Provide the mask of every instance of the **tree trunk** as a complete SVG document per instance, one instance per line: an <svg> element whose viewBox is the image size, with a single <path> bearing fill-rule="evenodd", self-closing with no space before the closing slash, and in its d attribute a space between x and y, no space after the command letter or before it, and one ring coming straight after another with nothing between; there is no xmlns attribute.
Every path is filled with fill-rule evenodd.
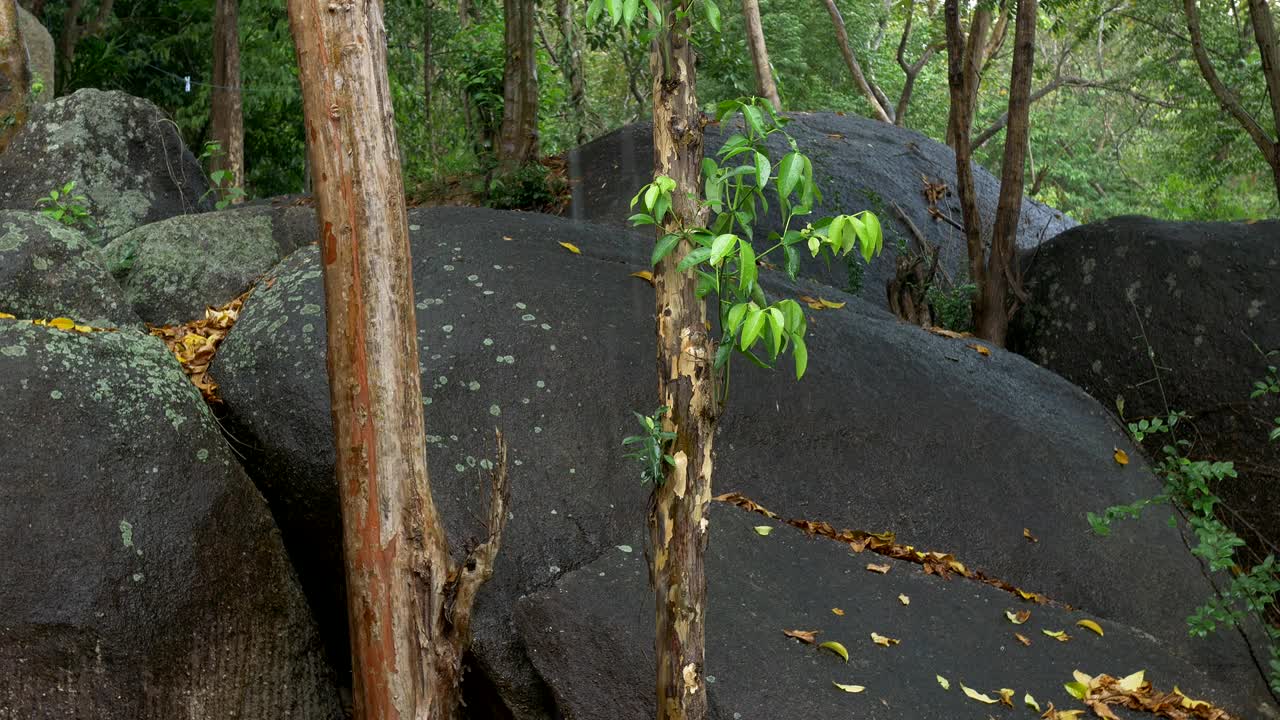
<svg viewBox="0 0 1280 720"><path fill-rule="evenodd" d="M970 144L970 136L972 112L970 105L973 95L970 86L970 77L966 65L966 39L959 20L959 0L945 0L944 10L948 57L948 69L950 100L947 134L955 152L956 164L956 191L961 207L962 220L968 253L970 278L979 288L983 287L985 272L985 254L981 234L981 219L975 196Z"/></svg>
<svg viewBox="0 0 1280 720"><path fill-rule="evenodd" d="M771 103L775 110L781 110L781 104L773 74L761 22L758 0L742 0L742 5L748 44L752 57L756 79L757 94Z"/></svg>
<svg viewBox="0 0 1280 720"><path fill-rule="evenodd" d="M829 14L834 27L837 43L844 58L847 66L856 83L870 105L875 116L881 121L892 124L894 120L888 115L889 110L881 104L866 78L849 44L847 32L841 13L833 0L823 0Z"/></svg>
<svg viewBox="0 0 1280 720"><path fill-rule="evenodd" d="M17 6L14 0L0 0L0 153L4 150L26 121L30 78L26 50L20 34Z"/></svg>
<svg viewBox="0 0 1280 720"><path fill-rule="evenodd" d="M718 413L713 365L715 349L709 330L705 304L696 294L696 274L677 270L678 263L692 247L686 241L655 268L658 396L660 405L670 408L663 427L677 434L669 451L676 461L654 492L650 521L651 578L656 598L657 720L703 720L707 713L704 653L706 592L704 566L713 459L712 444ZM655 174L668 176L677 183L672 195L674 217L661 232L705 226L707 209L700 204L700 170L703 153L703 120L696 97L694 52L690 42L691 0L679 0L670 6L663 2L666 15L651 52Z"/></svg>
<svg viewBox="0 0 1280 720"><path fill-rule="evenodd" d="M537 159L539 151L538 118L538 88L534 39L534 18L537 7L535 0L504 0L506 63L504 77L504 104L498 156L500 173L508 174Z"/></svg>
<svg viewBox="0 0 1280 720"><path fill-rule="evenodd" d="M62 67L54 75L57 86L56 95L61 95L66 86L67 81L72 75L76 47L81 39L98 34L111 16L114 0L101 0L93 19L86 23L80 21L80 17L83 7L83 0L69 0L64 15L62 31L57 40L59 62Z"/></svg>
<svg viewBox="0 0 1280 720"><path fill-rule="evenodd" d="M243 126L237 0L216 0L214 31L211 122L213 139L220 144L221 153L212 159L212 170L228 170L231 175L219 184L221 193L226 194L231 188L244 185L244 130ZM230 198L233 203L241 202L244 195L236 194Z"/></svg>
<svg viewBox="0 0 1280 720"><path fill-rule="evenodd" d="M975 299L974 318L976 335L1001 346L1005 345L1010 317L1018 306L1010 306L1009 295L1021 296L1022 292L1016 256L1017 235L1023 196L1024 173L1029 143L1029 114L1038 0L1017 0L1014 46L1009 89L1008 117L1001 177L1000 191L984 283Z"/></svg>
<svg viewBox="0 0 1280 720"><path fill-rule="evenodd" d="M585 78L581 50L581 37L577 30L574 15L574 3L569 0L555 0L562 41L561 57L562 67L569 90L569 100L576 128L576 143L580 145L585 144L588 138L586 131L587 117L585 94Z"/></svg>
<svg viewBox="0 0 1280 720"><path fill-rule="evenodd" d="M1267 0L1249 0L1251 24L1254 30L1254 37L1260 51L1262 69L1269 97L1275 130L1277 134L1276 141L1272 143L1270 153L1263 151L1265 157L1271 167L1278 201L1280 201L1280 47L1277 43L1276 26Z"/></svg>
<svg viewBox="0 0 1280 720"><path fill-rule="evenodd" d="M505 455L501 439L490 503L488 537L459 565L451 561L446 536L431 495L427 470L408 227L386 62L386 39L380 1L360 0L337 5L326 0L288 0L288 10L296 48L315 193L326 296L328 363L348 594L355 717L359 720L422 719L445 720L457 716L462 660L468 642L471 606L479 586L490 576L506 513Z"/></svg>
<svg viewBox="0 0 1280 720"><path fill-rule="evenodd" d="M956 12L955 29L959 49L956 54L964 81L960 87L964 89L965 97L962 103L957 104L953 99L957 86L953 78L951 85L953 100L949 112L961 111L964 115L958 120L968 133L971 128L977 106L983 63L983 50L990 27L991 13L989 9L985 9L980 6L974 9L967 35L959 26L958 8ZM954 147L956 138L952 131L957 129L949 116L946 142ZM947 37L949 56L952 50L953 41L951 27L948 26ZM949 5L944 5L944 13ZM951 61L949 57L949 69Z"/></svg>

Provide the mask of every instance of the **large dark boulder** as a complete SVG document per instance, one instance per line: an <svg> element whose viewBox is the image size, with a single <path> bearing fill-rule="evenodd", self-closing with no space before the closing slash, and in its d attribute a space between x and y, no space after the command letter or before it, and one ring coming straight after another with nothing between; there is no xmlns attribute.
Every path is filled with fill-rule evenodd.
<svg viewBox="0 0 1280 720"><path fill-rule="evenodd" d="M1122 468L1112 460L1113 447L1133 449L1095 402L1072 385L1018 356L993 349L987 357L959 342L905 325L855 298L831 294L850 303L842 310L810 313L810 366L804 380L795 382L788 363L774 374L735 362L729 406L717 443L716 492L742 492L787 517L803 517L848 527L896 531L900 541L931 550L952 551L970 566L1083 609L1099 618L1142 628L1166 644L1170 653L1221 677L1259 678L1239 634L1191 640L1183 620L1212 590L1179 531L1152 515L1105 539L1090 535L1084 511L1152 495L1158 486L1141 460ZM547 717L549 699L512 625L512 601L622 545L641 551L647 492L619 443L636 428L631 412L653 410L653 289L627 274L643 268L649 240L614 229L531 214L444 208L410 212L425 415L433 492L455 549L477 536L493 427L501 426L511 446L512 514L494 578L480 595L475 622L477 664L518 717ZM324 303L318 250L308 246L286 259L253 293L211 368L226 402L228 431L244 445L247 467L271 503L307 589L335 648L345 643L340 589L331 583L341 564L324 356ZM766 291L785 296L816 291L765 272ZM1029 545L1022 529L1031 528L1041 542ZM581 247L581 256L564 250L561 241Z"/></svg>
<svg viewBox="0 0 1280 720"><path fill-rule="evenodd" d="M798 219L803 222L840 212L872 211L880 218L885 236L885 252L865 269L858 295L878 306L885 306L885 282L894 276L898 242L916 248L911 231L893 207L896 203L931 245L941 246L941 268L959 283L967 276L967 251L962 230L944 220L934 219L924 193L926 183L945 183L949 191L934 207L957 225L961 217L955 186L955 159L953 150L916 132L855 115L824 113L794 113L786 129L813 161L814 175L825 198L813 215ZM572 202L566 214L575 219L621 224L634 212L628 206L636 191L653 178L652 124L636 122L569 152L568 161L573 182ZM1019 246L1033 246L1077 224L1062 213L1031 199L1023 202L1018 234ZM990 237L999 191L999 179L979 166L974 166L975 190L984 224L984 238ZM809 259L802 264L805 276L842 289L849 287L849 269L844 262L828 265ZM706 127L706 155L712 158L729 134L740 131L739 124ZM759 231L782 229L774 194L769 193L770 212ZM780 138L769 144L776 163L788 149Z"/></svg>
<svg viewBox="0 0 1280 720"><path fill-rule="evenodd" d="M98 244L103 244L133 228L169 217L212 209L208 183L197 161L184 144L173 122L153 103L119 92L84 89L36 107L0 159L0 209L34 210L39 200L72 180L76 183L74 194L83 195L96 226L87 233Z"/></svg>
<svg viewBox="0 0 1280 720"><path fill-rule="evenodd" d="M918 565L865 552L852 555L846 545L825 538L807 539L801 531L718 502L712 506L706 567L708 594L705 680L713 718L805 718L838 717L933 720L987 716L987 708L962 694L961 683L995 699L1000 688L1012 688L1015 715L1037 716L1024 707L1024 694L1063 710L1083 707L1063 689L1077 671L1121 677L1143 669L1147 680L1166 693L1176 686L1195 697L1213 700L1242 717L1275 717L1275 706L1256 681L1248 688L1176 657L1167 646L1141 631L1115 622L1101 621L1102 637L1075 624L1091 615L1057 607L1028 605L1006 591L960 579L926 575ZM653 596L643 555L611 550L592 563L561 577L553 587L520 599L516 621L530 659L552 689L559 709L566 720L645 720L654 714ZM785 630L817 630L817 642L836 641L847 647L849 661L784 636ZM1030 619L1020 626L1010 625L1004 611L1030 611ZM866 572L866 563L887 563L891 570L883 575ZM874 644L872 632L899 641L888 648ZM865 691L847 695L832 683L861 685ZM1043 635L1042 631L1066 631L1070 640L1062 643ZM756 525L773 529L767 537L756 533ZM1030 645L1021 645L1014 632L1028 638ZM937 676L947 679L951 689L942 688Z"/></svg>
<svg viewBox="0 0 1280 720"><path fill-rule="evenodd" d="M1080 226L1042 246L1024 260L1031 303L1016 318L1010 337L1014 349L1075 383L1110 408L1123 396L1126 419L1166 415L1169 409L1186 411L1192 417L1181 436L1194 442L1192 457L1236 462L1240 477L1217 488L1232 509L1226 519L1250 542L1273 547L1280 542L1280 443L1269 441L1268 433L1280 411L1280 396L1249 399L1254 385L1280 357L1265 355L1280 350L1280 221L1245 223L1181 223L1131 216Z"/></svg>
<svg viewBox="0 0 1280 720"><path fill-rule="evenodd" d="M257 278L298 247L313 241L316 231L314 210L306 207L257 205L169 219L137 228L115 239L103 249L110 270L117 278L134 310L147 322L160 325L183 322L201 317L206 306L219 306L239 295Z"/></svg>
<svg viewBox="0 0 1280 720"><path fill-rule="evenodd" d="M78 322L99 327L139 326L139 320L130 308L120 288L107 270L101 253L82 233L36 212L1 210L0 215L0 311L22 318L41 318L70 317Z"/></svg>
<svg viewBox="0 0 1280 720"><path fill-rule="evenodd" d="M204 402L160 341L137 331L73 333L11 320L0 322L0 514L0 578L0 704L10 717L168 720L179 717L321 720L341 718L339 699L315 624L265 502L243 472Z"/></svg>

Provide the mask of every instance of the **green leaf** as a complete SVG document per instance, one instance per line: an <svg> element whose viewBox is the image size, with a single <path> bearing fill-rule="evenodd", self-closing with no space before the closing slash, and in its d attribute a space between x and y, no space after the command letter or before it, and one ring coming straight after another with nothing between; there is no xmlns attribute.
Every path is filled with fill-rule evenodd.
<svg viewBox="0 0 1280 720"><path fill-rule="evenodd" d="M743 104L741 109L745 120L750 129L758 136L764 137L765 133L762 116L759 109L753 105Z"/></svg>
<svg viewBox="0 0 1280 720"><path fill-rule="evenodd" d="M804 170L803 158L797 151L785 155L779 167L778 184L779 198L788 198L802 177Z"/></svg>
<svg viewBox="0 0 1280 720"><path fill-rule="evenodd" d="M795 362L796 378L801 379L807 368L807 349L801 335L797 334L792 334L793 347L792 351Z"/></svg>
<svg viewBox="0 0 1280 720"><path fill-rule="evenodd" d="M713 266L719 266L725 256L732 251L734 245L738 240L737 236L732 234L723 234L715 238L711 248L710 257L710 264Z"/></svg>
<svg viewBox="0 0 1280 720"><path fill-rule="evenodd" d="M718 278L714 274L698 270L698 284L695 291L696 296L700 299L713 292L719 292Z"/></svg>
<svg viewBox="0 0 1280 720"><path fill-rule="evenodd" d="M776 358L777 354L784 346L784 337L785 321L782 311L776 307L768 308L768 315L770 328L773 339L773 357Z"/></svg>
<svg viewBox="0 0 1280 720"><path fill-rule="evenodd" d="M778 305L784 317L784 328L788 334L798 334L803 336L806 328L806 320L802 309L796 301L788 299L780 302Z"/></svg>
<svg viewBox="0 0 1280 720"><path fill-rule="evenodd" d="M720 32L721 28L720 20L721 16L720 10L713 0L703 0L704 9L708 22L716 32Z"/></svg>
<svg viewBox="0 0 1280 720"><path fill-rule="evenodd" d="M827 236L833 251L839 253L843 246L845 241L844 236L846 229L849 225L847 216L839 215L832 219L827 231Z"/></svg>
<svg viewBox="0 0 1280 720"><path fill-rule="evenodd" d="M763 190L768 182L772 169L771 164L767 156L760 152L756 152L755 157L756 181L759 188Z"/></svg>
<svg viewBox="0 0 1280 720"><path fill-rule="evenodd" d="M605 0L608 4L608 8L611 22L611 26L616 26L622 18L622 0Z"/></svg>
<svg viewBox="0 0 1280 720"><path fill-rule="evenodd" d="M869 212L864 212L861 219L863 232L859 236L862 241L862 254L865 261L869 263L872 257L879 254L883 245L882 230L877 216Z"/></svg>
<svg viewBox="0 0 1280 720"><path fill-rule="evenodd" d="M623 22L625 26L630 27L634 22L639 10L639 0L625 0L623 8Z"/></svg>
<svg viewBox="0 0 1280 720"><path fill-rule="evenodd" d="M785 271L792 280L796 279L799 269L799 251L792 245L785 245L783 248L785 259Z"/></svg>
<svg viewBox="0 0 1280 720"><path fill-rule="evenodd" d="M742 293L749 293L752 286L756 281L758 276L758 269L756 265L756 255L753 247L748 241L740 241L739 246L739 288Z"/></svg>
<svg viewBox="0 0 1280 720"><path fill-rule="evenodd" d="M665 235L659 239L655 245L651 258L651 264L656 267L661 260L671 253L674 248L680 243L680 236L672 233Z"/></svg>
<svg viewBox="0 0 1280 720"><path fill-rule="evenodd" d="M723 330L729 334L734 334L742 322L749 308L749 303L739 303L732 306L727 315L727 326Z"/></svg>
<svg viewBox="0 0 1280 720"><path fill-rule="evenodd" d="M677 267L679 271L684 272L710 258L712 251L710 248L702 247L697 247L690 251L680 262Z"/></svg>
<svg viewBox="0 0 1280 720"><path fill-rule="evenodd" d="M628 218L628 221L634 226L638 226L651 225L655 224L652 216L644 213L637 213Z"/></svg>
<svg viewBox="0 0 1280 720"><path fill-rule="evenodd" d="M657 184L650 184L644 194L644 208L652 213L654 208L655 203L661 191Z"/></svg>
<svg viewBox="0 0 1280 720"><path fill-rule="evenodd" d="M759 308L751 308L748 313L743 325L740 342L740 349L745 352L752 346L759 337L766 321L766 317L764 311Z"/></svg>

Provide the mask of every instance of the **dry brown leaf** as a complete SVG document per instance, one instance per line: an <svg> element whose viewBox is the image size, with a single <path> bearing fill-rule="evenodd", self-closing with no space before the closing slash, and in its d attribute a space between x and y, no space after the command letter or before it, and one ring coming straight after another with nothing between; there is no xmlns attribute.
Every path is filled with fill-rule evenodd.
<svg viewBox="0 0 1280 720"><path fill-rule="evenodd" d="M845 616L845 611L840 608L832 608L831 612L838 616Z"/></svg>
<svg viewBox="0 0 1280 720"><path fill-rule="evenodd" d="M1033 543L1038 543L1038 537L1034 536L1028 528L1023 528L1023 534L1024 538Z"/></svg>
<svg viewBox="0 0 1280 720"><path fill-rule="evenodd" d="M817 630L784 630L784 635L801 641L808 644L814 644L816 641L816 635L820 632Z"/></svg>
<svg viewBox="0 0 1280 720"><path fill-rule="evenodd" d="M1014 632L1014 636L1019 642L1025 646L1031 646L1031 641L1027 637L1019 633Z"/></svg>
<svg viewBox="0 0 1280 720"><path fill-rule="evenodd" d="M884 647L890 647L890 646L899 644L901 640L877 634L879 633L872 632L870 636L874 644L880 645Z"/></svg>
<svg viewBox="0 0 1280 720"><path fill-rule="evenodd" d="M1063 631L1051 631L1046 629L1042 629L1042 633L1047 636L1051 637L1060 642L1068 642L1072 638Z"/></svg>
<svg viewBox="0 0 1280 720"><path fill-rule="evenodd" d="M1031 613L1028 609L1016 612L1010 611L1005 611L1005 615L1010 622L1016 625L1024 624L1031 617Z"/></svg>
<svg viewBox="0 0 1280 720"><path fill-rule="evenodd" d="M866 570L880 574L888 573L891 567L889 563L881 564L868 563L866 566Z"/></svg>

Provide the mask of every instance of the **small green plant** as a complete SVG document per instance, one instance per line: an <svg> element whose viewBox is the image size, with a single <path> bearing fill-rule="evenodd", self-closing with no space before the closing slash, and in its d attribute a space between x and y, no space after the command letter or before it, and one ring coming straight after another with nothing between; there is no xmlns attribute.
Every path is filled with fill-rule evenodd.
<svg viewBox="0 0 1280 720"><path fill-rule="evenodd" d="M858 294L863 287L865 276L865 266L854 256L850 255L845 258L847 271L845 292L854 295Z"/></svg>
<svg viewBox="0 0 1280 720"><path fill-rule="evenodd" d="M1254 389L1250 397L1256 399L1271 394L1280 395L1280 377L1276 366L1268 366L1267 372L1263 379L1254 382ZM1272 442L1280 439L1280 417L1273 419L1273 426L1269 432L1269 437Z"/></svg>
<svg viewBox="0 0 1280 720"><path fill-rule="evenodd" d="M83 226L91 230L95 225L93 218L87 206L89 200L83 195L74 193L77 181L67 181L61 188L54 189L47 195L39 199L36 204L43 214L69 227Z"/></svg>
<svg viewBox="0 0 1280 720"><path fill-rule="evenodd" d="M623 456L637 460L641 465L641 473L642 483L660 484L664 478L663 465L675 465L675 459L665 452L668 444L676 438L676 433L662 430L662 418L670 409L664 406L657 409L652 416L646 416L639 413L633 413L641 425L643 434L624 438L622 445L641 445L634 451Z"/></svg>
<svg viewBox="0 0 1280 720"><path fill-rule="evenodd" d="M977 286L971 282L953 287L949 290L944 290L935 283L929 285L926 294L926 301L931 306L935 320L941 327L957 332L968 332L973 330L972 307L972 300L977 291Z"/></svg>
<svg viewBox="0 0 1280 720"><path fill-rule="evenodd" d="M488 183L486 203L490 208L501 209L545 210L555 205L561 189L556 179L542 163L532 162L505 176L496 176Z"/></svg>
<svg viewBox="0 0 1280 720"><path fill-rule="evenodd" d="M216 195L215 207L218 210L222 210L245 198L246 194L241 186L234 184L236 180L233 170L225 169L218 169L209 173L209 179L213 187L208 190L201 197L201 201L211 195ZM198 159L201 163L210 162L226 155L218 141L206 141Z"/></svg>

